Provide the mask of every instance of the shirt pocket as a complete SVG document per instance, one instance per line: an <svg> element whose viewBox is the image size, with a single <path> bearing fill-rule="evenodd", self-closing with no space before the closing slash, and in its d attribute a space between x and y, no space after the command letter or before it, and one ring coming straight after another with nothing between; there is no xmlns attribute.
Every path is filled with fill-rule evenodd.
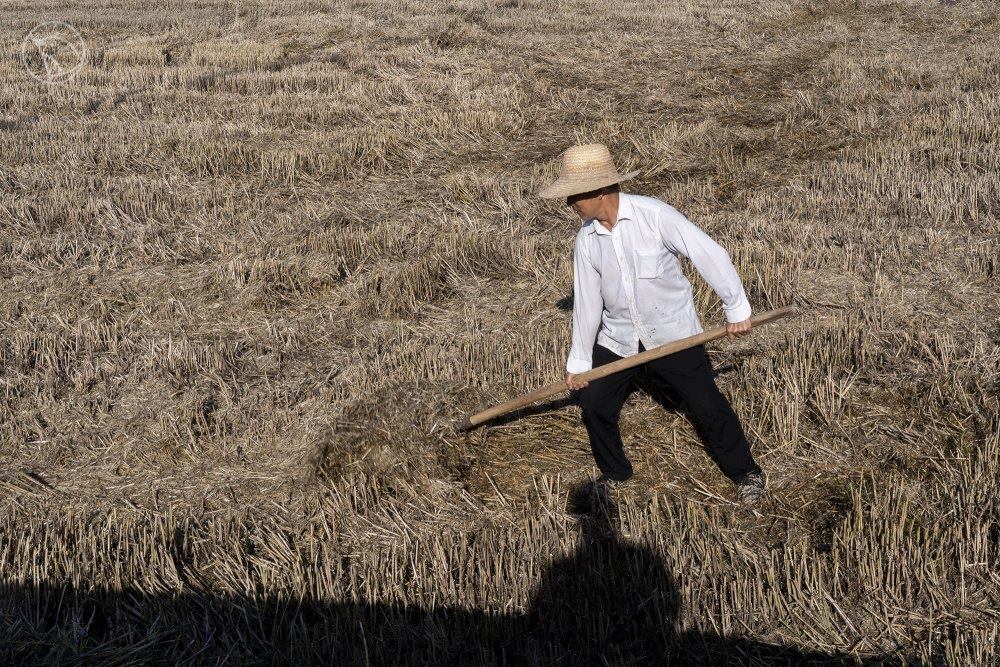
<svg viewBox="0 0 1000 667"><path fill-rule="evenodd" d="M656 251L643 252L641 251L636 251L636 273L638 278L650 279L658 277L663 271L663 253Z"/></svg>

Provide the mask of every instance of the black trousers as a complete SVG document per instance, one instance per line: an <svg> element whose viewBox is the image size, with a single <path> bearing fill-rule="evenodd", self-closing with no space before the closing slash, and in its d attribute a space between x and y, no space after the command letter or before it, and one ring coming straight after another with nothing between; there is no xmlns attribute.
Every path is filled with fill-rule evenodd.
<svg viewBox="0 0 1000 667"><path fill-rule="evenodd" d="M592 450L597 466L605 476L615 480L628 480L633 474L632 464L624 453L618 422L620 412L636 375L642 367L647 367L675 390L702 427L708 445L723 474L734 482L750 472L759 472L760 468L753 459L742 427L729 402L716 386L710 362L703 345L698 345L589 382L581 391L579 399ZM623 358L595 343L592 366L596 367ZM640 341L639 352L644 349Z"/></svg>

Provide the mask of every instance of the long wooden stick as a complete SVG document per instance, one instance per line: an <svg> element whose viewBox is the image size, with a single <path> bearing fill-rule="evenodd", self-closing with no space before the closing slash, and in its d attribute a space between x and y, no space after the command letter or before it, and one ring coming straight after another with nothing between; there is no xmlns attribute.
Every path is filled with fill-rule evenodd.
<svg viewBox="0 0 1000 667"><path fill-rule="evenodd" d="M727 336L727 329L723 326L669 343L598 367L577 376L581 381L591 381L678 351ZM564 380L540 388L519 397L492 407L472 415L454 428L459 431L466 431L485 422L568 390ZM798 312L794 305L765 312L750 318L753 327L773 321Z"/></svg>

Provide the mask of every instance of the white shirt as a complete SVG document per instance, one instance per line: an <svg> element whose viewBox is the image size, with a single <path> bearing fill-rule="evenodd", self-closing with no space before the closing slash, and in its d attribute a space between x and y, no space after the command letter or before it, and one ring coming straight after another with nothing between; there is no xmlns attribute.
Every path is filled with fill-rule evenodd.
<svg viewBox="0 0 1000 667"><path fill-rule="evenodd" d="M581 373L591 369L594 341L621 356L637 355L639 340L647 350L703 331L693 302L691 285L682 272L678 256L688 257L699 273L721 298L728 323L740 322L751 316L751 309L740 278L727 251L673 207L655 198L620 192L617 222L610 232L595 218L586 222L577 234L574 251L574 292L571 347L566 367L568 373Z"/></svg>

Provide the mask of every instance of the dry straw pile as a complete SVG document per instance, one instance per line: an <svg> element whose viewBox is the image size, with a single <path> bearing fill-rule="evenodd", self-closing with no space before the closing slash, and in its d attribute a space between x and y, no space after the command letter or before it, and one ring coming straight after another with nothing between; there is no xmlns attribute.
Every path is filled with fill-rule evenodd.
<svg viewBox="0 0 1000 667"><path fill-rule="evenodd" d="M47 86L26 76L20 40L40 19L36 6L0 6L0 307L0 440L4 510L0 522L0 655L5 660L67 663L140 659L385 661L550 664L685 662L816 654L981 665L994 660L999 640L1000 328L997 315L1000 233L1000 11L992 1L598 2L593 0L122 2L64 4L52 12L81 30L88 59L70 83ZM554 176L559 152L574 141L605 141L623 169L642 170L628 189L670 201L730 250L756 312L795 302L804 315L710 349L720 386L743 419L756 457L770 474L771 499L757 515L739 510L691 424L663 390L648 383L625 407L622 427L637 470L636 487L611 514L578 519L566 503L592 462L576 405L565 402L459 436L448 425L476 408L560 378L568 345L572 239L579 220L533 194ZM691 274L706 328L722 320L718 298Z"/></svg>

